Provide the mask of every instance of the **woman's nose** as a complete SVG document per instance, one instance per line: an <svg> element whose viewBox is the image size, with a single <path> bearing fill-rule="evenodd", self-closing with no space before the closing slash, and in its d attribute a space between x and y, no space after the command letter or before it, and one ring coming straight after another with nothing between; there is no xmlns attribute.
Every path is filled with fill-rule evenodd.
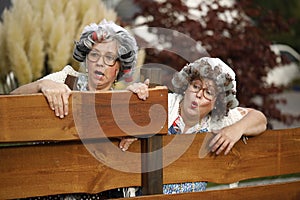
<svg viewBox="0 0 300 200"><path fill-rule="evenodd" d="M199 92L196 93L196 96L199 98L203 97L203 89L200 89Z"/></svg>
<svg viewBox="0 0 300 200"><path fill-rule="evenodd" d="M105 65L104 61L103 56L100 56L97 62L97 65L100 66L105 66Z"/></svg>

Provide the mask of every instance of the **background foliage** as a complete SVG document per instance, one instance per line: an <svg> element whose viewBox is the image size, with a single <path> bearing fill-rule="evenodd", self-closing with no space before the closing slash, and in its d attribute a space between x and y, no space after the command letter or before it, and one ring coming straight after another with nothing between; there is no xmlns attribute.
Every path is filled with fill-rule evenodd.
<svg viewBox="0 0 300 200"><path fill-rule="evenodd" d="M254 0L255 4L260 6L260 10L271 10L277 15L281 15L288 26L289 30L285 32L271 32L267 37L271 40L277 42L285 43L288 44L294 48L299 52L300 52L300 37L299 39L300 31L300 1L298 0L291 0L287 1L277 0L263 0L265 1L258 0ZM267 18L267 13L263 13Z"/></svg>

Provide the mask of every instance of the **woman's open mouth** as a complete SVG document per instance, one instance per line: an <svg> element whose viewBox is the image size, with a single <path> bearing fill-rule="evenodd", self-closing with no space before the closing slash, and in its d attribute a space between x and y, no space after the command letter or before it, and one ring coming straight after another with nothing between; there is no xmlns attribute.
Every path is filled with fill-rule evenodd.
<svg viewBox="0 0 300 200"><path fill-rule="evenodd" d="M198 108L198 103L196 101L192 101L191 106L191 108L195 109L193 108Z"/></svg>
<svg viewBox="0 0 300 200"><path fill-rule="evenodd" d="M103 78L104 77L104 73L100 71L96 70L94 71L95 77L95 78L99 80Z"/></svg>

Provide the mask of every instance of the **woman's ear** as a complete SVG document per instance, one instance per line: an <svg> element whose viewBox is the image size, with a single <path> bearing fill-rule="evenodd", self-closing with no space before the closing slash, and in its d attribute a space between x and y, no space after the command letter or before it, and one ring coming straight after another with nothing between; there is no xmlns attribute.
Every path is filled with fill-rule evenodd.
<svg viewBox="0 0 300 200"><path fill-rule="evenodd" d="M116 72L115 76L118 77L118 75L121 69L122 68L121 63L120 61L117 61L116 65L117 63L116 69L116 71L115 74Z"/></svg>
<svg viewBox="0 0 300 200"><path fill-rule="evenodd" d="M120 69L116 69L115 73L115 77L117 77L119 73Z"/></svg>
<svg viewBox="0 0 300 200"><path fill-rule="evenodd" d="M216 102L215 100L211 106L211 111L216 110Z"/></svg>

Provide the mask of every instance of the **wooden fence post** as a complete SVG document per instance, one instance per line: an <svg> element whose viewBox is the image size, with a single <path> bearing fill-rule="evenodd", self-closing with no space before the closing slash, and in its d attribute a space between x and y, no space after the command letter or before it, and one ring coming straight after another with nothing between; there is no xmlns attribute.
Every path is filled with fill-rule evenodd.
<svg viewBox="0 0 300 200"><path fill-rule="evenodd" d="M145 138L141 140L142 154L142 191L143 195L162 194L163 192L163 176L162 155L162 135L156 135L149 138ZM151 171L153 170L151 169L157 169L155 170Z"/></svg>

